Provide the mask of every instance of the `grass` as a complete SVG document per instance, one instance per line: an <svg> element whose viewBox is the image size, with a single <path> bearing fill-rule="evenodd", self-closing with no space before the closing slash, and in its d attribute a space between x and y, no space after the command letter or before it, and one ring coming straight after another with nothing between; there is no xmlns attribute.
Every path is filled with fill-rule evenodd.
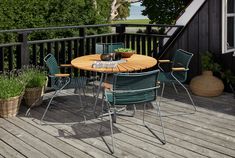
<svg viewBox="0 0 235 158"><path fill-rule="evenodd" d="M149 21L151 20L147 19L130 19L128 20L122 20L112 21L113 24L121 24L119 23L124 24L149 24Z"/></svg>

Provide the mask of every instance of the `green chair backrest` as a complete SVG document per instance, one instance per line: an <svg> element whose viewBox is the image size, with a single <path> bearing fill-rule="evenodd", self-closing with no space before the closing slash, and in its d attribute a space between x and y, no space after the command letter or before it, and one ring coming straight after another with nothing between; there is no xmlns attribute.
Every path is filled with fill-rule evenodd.
<svg viewBox="0 0 235 158"><path fill-rule="evenodd" d="M155 70L153 71L137 73L125 73L115 74L114 77L113 92L114 90L112 101L113 99L113 104L118 105L124 105L141 103L148 102L156 100L156 85L159 72L159 70Z"/></svg>
<svg viewBox="0 0 235 158"><path fill-rule="evenodd" d="M124 48L124 43L96 43L96 53L99 54L104 54L113 53L115 49L120 48Z"/></svg>
<svg viewBox="0 0 235 158"><path fill-rule="evenodd" d="M112 44L108 45L108 51L109 53L113 53L115 49L122 48L124 48L124 43L110 43Z"/></svg>
<svg viewBox="0 0 235 158"><path fill-rule="evenodd" d="M180 49L176 51L173 57L172 62L173 62L172 65L174 67L183 67L187 69L187 71L180 71L174 72L174 74L177 78L178 79L182 82L186 81L187 77L187 72L189 69L189 64L193 56L193 54L188 52L181 49Z"/></svg>
<svg viewBox="0 0 235 158"><path fill-rule="evenodd" d="M57 61L56 60L53 54L48 54L44 59L44 60L46 64L49 69L49 74L52 75L60 73L60 72Z"/></svg>

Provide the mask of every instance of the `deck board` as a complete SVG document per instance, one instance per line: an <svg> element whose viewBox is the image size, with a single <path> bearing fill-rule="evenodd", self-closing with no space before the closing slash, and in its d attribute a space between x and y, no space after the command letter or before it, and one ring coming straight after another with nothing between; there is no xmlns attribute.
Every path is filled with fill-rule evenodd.
<svg viewBox="0 0 235 158"><path fill-rule="evenodd" d="M170 158L191 157L202 158L209 157L218 158L235 157L235 100L231 94L225 93L219 97L207 98L196 96L192 96L197 106L197 112L191 115L171 116L163 117L167 144L163 145L142 125L142 107L137 107L137 111L134 117L130 117L118 116L117 122L114 126L115 153L111 154L104 142L97 132L101 123L105 132L103 137L110 146L111 143L108 118L106 116L103 121L94 118L91 112L86 112L86 125L84 125L84 119L78 97L73 93L73 89L67 89L54 100L45 118L46 124L40 124L40 119L45 109L50 93L45 94L43 105L32 109L30 117L25 117L24 114L27 109L22 105L18 117L4 119L0 117L0 157L80 157L84 158L95 157L99 158L108 157L126 157L131 158L140 157L151 157ZM161 104L161 109L164 115L170 114L183 111L188 112L192 109L192 107L184 94L180 96L172 93L166 93ZM160 123L155 110L151 107L147 109L145 120L158 136L162 138ZM94 98L90 94L82 98L85 106L92 106L94 102ZM98 104L101 103L99 99Z"/></svg>

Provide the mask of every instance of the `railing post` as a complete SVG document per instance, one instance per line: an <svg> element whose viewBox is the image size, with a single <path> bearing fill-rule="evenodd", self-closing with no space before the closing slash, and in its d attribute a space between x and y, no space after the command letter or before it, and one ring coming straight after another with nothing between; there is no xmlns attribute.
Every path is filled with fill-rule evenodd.
<svg viewBox="0 0 235 158"><path fill-rule="evenodd" d="M79 56L81 56L85 55L85 37L86 35L85 28L80 28L79 31L79 36L82 37L79 41Z"/></svg>
<svg viewBox="0 0 235 158"><path fill-rule="evenodd" d="M82 37L79 41L79 56L82 56L86 54L85 49L85 44L86 32L85 28L80 28L79 31L79 36ZM84 71L80 70L80 75L83 76L85 75Z"/></svg>
<svg viewBox="0 0 235 158"><path fill-rule="evenodd" d="M29 65L29 58L28 45L28 41L27 36L28 38L28 32L20 32L18 38L19 42L23 43L21 44L20 53L19 58L20 56L20 62L19 62L22 68L23 65Z"/></svg>
<svg viewBox="0 0 235 158"><path fill-rule="evenodd" d="M151 42L151 38L149 35L147 38L147 52L148 56L152 56ZM147 34L151 34L152 30L152 26L148 25L146 27L146 32Z"/></svg>
<svg viewBox="0 0 235 158"><path fill-rule="evenodd" d="M125 45L125 38L124 34L126 31L126 26L123 24L119 24L121 25L116 25L116 33L120 34L118 36L118 40L117 38L118 42L123 42Z"/></svg>
<svg viewBox="0 0 235 158"><path fill-rule="evenodd" d="M163 44L164 38L163 37L159 37L159 47L157 48L159 48L158 52L161 53L162 53L163 49Z"/></svg>

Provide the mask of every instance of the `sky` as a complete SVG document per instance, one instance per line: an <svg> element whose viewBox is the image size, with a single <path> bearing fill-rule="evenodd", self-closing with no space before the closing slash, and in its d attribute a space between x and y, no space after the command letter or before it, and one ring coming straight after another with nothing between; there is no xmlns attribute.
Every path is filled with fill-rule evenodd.
<svg viewBox="0 0 235 158"><path fill-rule="evenodd" d="M131 4L130 12L130 16L126 19L146 19L147 17L142 15L142 12L141 12L144 8L144 7L139 5L142 3L139 2L137 3L135 3Z"/></svg>

